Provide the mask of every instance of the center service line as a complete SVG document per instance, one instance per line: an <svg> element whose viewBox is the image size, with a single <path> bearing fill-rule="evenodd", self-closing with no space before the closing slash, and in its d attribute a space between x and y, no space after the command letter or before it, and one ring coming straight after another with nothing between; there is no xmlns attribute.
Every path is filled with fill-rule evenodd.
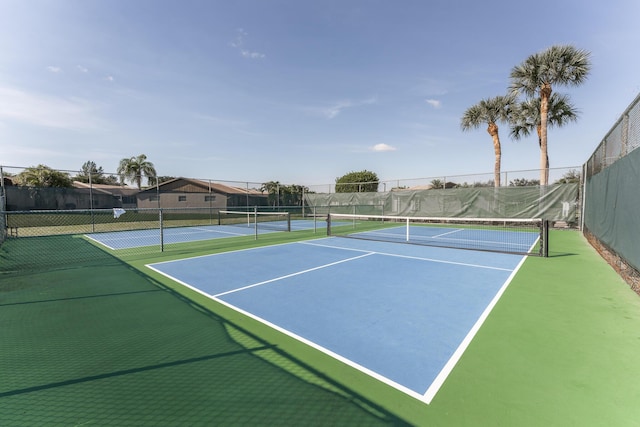
<svg viewBox="0 0 640 427"><path fill-rule="evenodd" d="M352 261L361 258L376 254L374 252L370 252L365 254L331 263L305 270L283 276L271 279L261 282L249 285L236 289L217 294L212 297L217 298L225 295L248 289L254 287L259 286L273 282L291 277L298 275L304 274L312 271L321 269L342 263Z"/></svg>

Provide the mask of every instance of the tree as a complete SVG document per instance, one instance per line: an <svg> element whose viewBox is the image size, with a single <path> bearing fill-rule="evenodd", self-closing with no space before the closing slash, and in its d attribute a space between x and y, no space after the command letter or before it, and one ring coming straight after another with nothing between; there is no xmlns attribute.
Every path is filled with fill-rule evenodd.
<svg viewBox="0 0 640 427"><path fill-rule="evenodd" d="M34 200L36 208L41 209L46 209L57 208L63 203L57 195L64 194L66 190L51 190L51 188L60 189L64 189L73 187L73 183L68 173L58 171L41 164L37 166L27 168L13 178L14 182L18 185L28 187L30 197Z"/></svg>
<svg viewBox="0 0 640 427"><path fill-rule="evenodd" d="M445 182L444 180L438 179L437 178L430 181L431 189L444 189L455 188L459 187L459 185L455 183L451 182Z"/></svg>
<svg viewBox="0 0 640 427"><path fill-rule="evenodd" d="M281 184L277 181L268 181L270 182L263 183L260 189L261 192L267 192L269 205L274 206L298 206L302 205L303 193L308 193L309 191L307 187L299 185L285 185Z"/></svg>
<svg viewBox="0 0 640 427"><path fill-rule="evenodd" d="M282 204L286 206L302 206L303 194L308 192L308 188L300 185L292 184L293 185L288 185L281 189L281 194Z"/></svg>
<svg viewBox="0 0 640 427"><path fill-rule="evenodd" d="M268 204L272 206L279 206L280 196L280 185L279 181L268 181L270 182L263 183L260 189L261 192L267 192L268 196Z"/></svg>
<svg viewBox="0 0 640 427"><path fill-rule="evenodd" d="M581 175L579 171L575 170L569 170L569 171L565 173L562 177L555 182L555 184L580 183L581 179Z"/></svg>
<svg viewBox="0 0 640 427"><path fill-rule="evenodd" d="M145 154L141 154L136 157L126 158L121 159L117 172L123 185L126 178L137 185L138 189L141 189L142 175L146 176L148 181L148 185L153 185L156 181L156 171L153 163L149 162Z"/></svg>
<svg viewBox="0 0 640 427"><path fill-rule="evenodd" d="M474 105L466 110L461 120L461 129L464 131L477 128L484 124L487 124L487 131L492 138L493 142L495 158L494 167L494 183L495 187L500 187L501 161L501 147L497 122L509 122L511 116L511 112L515 104L516 100L514 96L497 96L495 97L481 100L478 104Z"/></svg>
<svg viewBox="0 0 640 427"><path fill-rule="evenodd" d="M509 186L521 187L532 186L537 186L540 184L539 180L531 180L524 178L517 178L510 181Z"/></svg>
<svg viewBox="0 0 640 427"><path fill-rule="evenodd" d="M485 182L479 181L474 182L472 185L473 188L493 187L495 186L495 184L493 180L489 180Z"/></svg>
<svg viewBox="0 0 640 427"><path fill-rule="evenodd" d="M336 178L336 185L335 189L336 193L367 192L377 192L378 190L379 180L377 174L368 170L364 170L359 172L351 172L344 175L342 177Z"/></svg>
<svg viewBox="0 0 640 427"><path fill-rule="evenodd" d="M79 174L74 177L74 180L85 183L100 184L117 184L117 179L114 175L105 176L104 172L102 167L98 167L95 162L91 161L86 161L82 166L82 170Z"/></svg>
<svg viewBox="0 0 640 427"><path fill-rule="evenodd" d="M540 184L544 186L548 184L548 140L547 135L549 111L549 100L555 85L578 86L586 80L591 68L589 52L570 45L555 45L541 52L531 55L521 64L513 68L510 75L511 79L511 88L514 93L522 93L531 98L540 97Z"/></svg>
<svg viewBox="0 0 640 427"><path fill-rule="evenodd" d="M434 189L440 189L444 188L444 183L442 180L438 179L434 179L430 181L431 188Z"/></svg>
<svg viewBox="0 0 640 427"><path fill-rule="evenodd" d="M531 98L525 100L518 105L512 116L511 137L516 140L530 135L535 128L540 148L542 147L541 134L541 121L540 108L541 102L540 98ZM556 93L553 93L549 99L547 125L549 127L561 127L570 121L577 122L578 114L578 110L572 105L568 96ZM549 158L546 154L545 168L548 172L549 166Z"/></svg>
<svg viewBox="0 0 640 427"><path fill-rule="evenodd" d="M32 187L49 187L68 188L73 187L73 182L67 173L61 172L41 164L35 167L31 167L27 168L23 171L15 176L14 180L18 185Z"/></svg>

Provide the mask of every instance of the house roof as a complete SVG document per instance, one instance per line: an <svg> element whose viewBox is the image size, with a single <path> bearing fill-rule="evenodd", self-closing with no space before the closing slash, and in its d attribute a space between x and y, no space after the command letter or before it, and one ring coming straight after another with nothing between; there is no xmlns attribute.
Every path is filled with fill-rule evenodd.
<svg viewBox="0 0 640 427"><path fill-rule="evenodd" d="M100 192L112 194L117 193L115 194L132 195L136 194L140 191L136 188L127 186L104 184L90 184L78 181L73 181L74 188L85 189L91 188Z"/></svg>
<svg viewBox="0 0 640 427"><path fill-rule="evenodd" d="M417 190L428 190L433 189L433 185L429 184L425 184L427 185L419 185L407 188L397 189L392 189L392 191L401 191L406 190L410 191Z"/></svg>
<svg viewBox="0 0 640 427"><path fill-rule="evenodd" d="M254 189L250 189L232 186L220 183L195 179L178 177L161 183L157 187L155 186L147 188L141 191L141 193L150 192L155 192L159 190L160 192L181 191L194 192L194 190L201 190L196 192L214 192L222 194L251 195L260 196L264 195L262 192Z"/></svg>

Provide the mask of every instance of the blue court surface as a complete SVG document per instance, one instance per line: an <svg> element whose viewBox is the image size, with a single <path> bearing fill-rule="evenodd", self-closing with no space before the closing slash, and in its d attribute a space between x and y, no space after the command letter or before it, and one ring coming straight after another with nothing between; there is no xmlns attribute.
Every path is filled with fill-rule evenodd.
<svg viewBox="0 0 640 427"><path fill-rule="evenodd" d="M214 239L243 236L250 236L256 233L255 224L238 224L234 225L209 225L182 227L164 228L162 239L164 244L193 242ZM160 228L129 230L123 231L105 232L86 234L86 237L110 249L114 250L159 245L161 244ZM291 221L291 230L307 230L326 227L326 221L300 220ZM265 223L258 224L258 234L278 232L284 231L283 222Z"/></svg>
<svg viewBox="0 0 640 427"><path fill-rule="evenodd" d="M152 269L184 285L293 337L426 403L431 401L524 260L524 256L349 239L334 237L210 255L147 265Z"/></svg>
<svg viewBox="0 0 640 427"><path fill-rule="evenodd" d="M251 235L255 233L255 229L250 227L232 226L207 225L203 226L164 228L162 239L164 244L190 242L213 239L228 237L233 237ZM151 229L132 230L86 234L86 237L110 249L125 249L148 246L158 245L161 243L160 228Z"/></svg>

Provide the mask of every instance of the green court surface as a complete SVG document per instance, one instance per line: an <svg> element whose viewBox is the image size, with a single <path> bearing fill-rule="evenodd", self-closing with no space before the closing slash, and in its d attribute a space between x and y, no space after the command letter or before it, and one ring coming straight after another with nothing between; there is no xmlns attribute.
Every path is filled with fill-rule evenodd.
<svg viewBox="0 0 640 427"><path fill-rule="evenodd" d="M0 249L4 273L0 274L0 426L65 425L346 425L505 426L631 426L640 424L640 363L640 300L576 231L551 231L550 258L529 257L431 403L426 404L405 395L325 355L180 286L144 267L147 263L205 253L204 249L169 251L165 253L131 253L119 259L77 236L9 239ZM261 240L229 239L206 252L228 250L314 237L312 232L278 234Z"/></svg>

